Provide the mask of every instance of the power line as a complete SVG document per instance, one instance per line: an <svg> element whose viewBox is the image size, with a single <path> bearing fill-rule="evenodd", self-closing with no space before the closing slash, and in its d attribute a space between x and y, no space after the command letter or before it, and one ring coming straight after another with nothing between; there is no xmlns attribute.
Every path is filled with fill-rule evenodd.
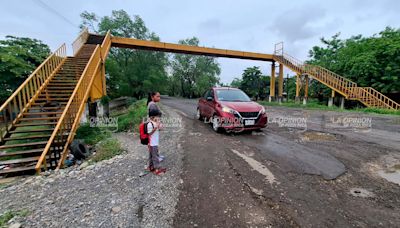
<svg viewBox="0 0 400 228"><path fill-rule="evenodd" d="M78 26L67 18L60 13L58 11L51 7L47 4L41 0L37 0L33 2L37 2L39 5L40 6L44 9L48 11L49 11L62 19L69 24L74 27L80 27Z"/></svg>

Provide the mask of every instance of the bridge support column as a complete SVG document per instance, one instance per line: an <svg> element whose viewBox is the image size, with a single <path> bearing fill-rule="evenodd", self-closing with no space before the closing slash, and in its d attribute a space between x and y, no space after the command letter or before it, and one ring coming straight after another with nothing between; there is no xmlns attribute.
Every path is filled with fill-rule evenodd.
<svg viewBox="0 0 400 228"><path fill-rule="evenodd" d="M335 92L333 89L332 92L331 96L328 101L328 107L332 107L333 105L333 100L335 96Z"/></svg>
<svg viewBox="0 0 400 228"><path fill-rule="evenodd" d="M309 80L308 75L305 75L305 87L304 89L305 93L304 91L303 105L306 105L307 104L308 94Z"/></svg>
<svg viewBox="0 0 400 228"><path fill-rule="evenodd" d="M298 103L300 100L300 96L299 98L300 92L300 75L298 74L296 74L296 92L295 99L295 103Z"/></svg>
<svg viewBox="0 0 400 228"><path fill-rule="evenodd" d="M344 109L345 97L341 96L340 99L340 108L343 109Z"/></svg>
<svg viewBox="0 0 400 228"><path fill-rule="evenodd" d="M279 73L278 90L278 99L279 103L281 103L283 98L283 64L279 64Z"/></svg>
<svg viewBox="0 0 400 228"><path fill-rule="evenodd" d="M270 102L274 101L275 93L275 62L272 62L271 67L271 72L270 85L270 89L269 102Z"/></svg>

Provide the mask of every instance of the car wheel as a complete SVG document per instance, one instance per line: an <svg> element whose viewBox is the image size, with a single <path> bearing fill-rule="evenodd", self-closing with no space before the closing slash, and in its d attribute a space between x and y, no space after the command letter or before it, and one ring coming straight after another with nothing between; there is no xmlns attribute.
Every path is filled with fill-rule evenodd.
<svg viewBox="0 0 400 228"><path fill-rule="evenodd" d="M196 119L201 120L202 120L202 118L201 113L199 108L197 108L196 115Z"/></svg>
<svg viewBox="0 0 400 228"><path fill-rule="evenodd" d="M215 132L220 132L220 128L221 129L219 125L220 125L218 116L214 115L212 119L212 127Z"/></svg>

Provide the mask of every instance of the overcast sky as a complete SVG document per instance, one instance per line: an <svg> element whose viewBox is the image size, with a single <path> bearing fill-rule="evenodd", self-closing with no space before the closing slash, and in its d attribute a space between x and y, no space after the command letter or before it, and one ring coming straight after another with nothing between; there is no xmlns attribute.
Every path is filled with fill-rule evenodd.
<svg viewBox="0 0 400 228"><path fill-rule="evenodd" d="M272 53L276 42L284 41L285 51L300 59L305 60L311 47L318 44L321 37L330 37L336 33L341 31L341 38L347 38L353 35L361 34L367 36L377 33L387 26L400 28L400 1L396 0L361 0L312 1L300 0L296 1L282 0L277 1L257 0L214 1L206 0L199 1L157 0L138 1L108 0L85 0L52 1L46 0L15 0L2 2L0 10L0 38L9 35L28 37L39 39L50 46L52 51L65 42L71 54L71 44L79 32L80 13L85 10L95 13L100 16L110 15L112 10L124 9L131 15L139 15L145 22L149 29L159 35L162 41L176 43L178 40L195 36L199 38L202 46L266 53ZM218 58L222 71L221 76L222 82L229 83L234 77L238 77L247 66L260 66L264 74L270 74L270 63L266 62Z"/></svg>

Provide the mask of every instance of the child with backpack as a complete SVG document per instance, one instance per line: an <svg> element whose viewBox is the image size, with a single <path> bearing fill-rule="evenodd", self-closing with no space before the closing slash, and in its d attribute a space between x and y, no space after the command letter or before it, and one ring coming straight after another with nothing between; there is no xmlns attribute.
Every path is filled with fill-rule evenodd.
<svg viewBox="0 0 400 228"><path fill-rule="evenodd" d="M161 111L157 104L158 103L160 102L161 97L159 92L154 91L149 93L148 92L147 107L148 113L150 113L150 111L155 110L159 111L161 114ZM160 162L164 160L165 158L165 156L158 154L158 159L159 157Z"/></svg>
<svg viewBox="0 0 400 228"><path fill-rule="evenodd" d="M157 110L149 110L149 118L150 120L146 123L142 123L140 127L140 136L142 144L148 143L149 155L149 165L147 170L152 172L157 175L161 174L166 172L166 169L160 166L160 161L158 156L159 136L159 131L162 127L160 120L161 112Z"/></svg>

